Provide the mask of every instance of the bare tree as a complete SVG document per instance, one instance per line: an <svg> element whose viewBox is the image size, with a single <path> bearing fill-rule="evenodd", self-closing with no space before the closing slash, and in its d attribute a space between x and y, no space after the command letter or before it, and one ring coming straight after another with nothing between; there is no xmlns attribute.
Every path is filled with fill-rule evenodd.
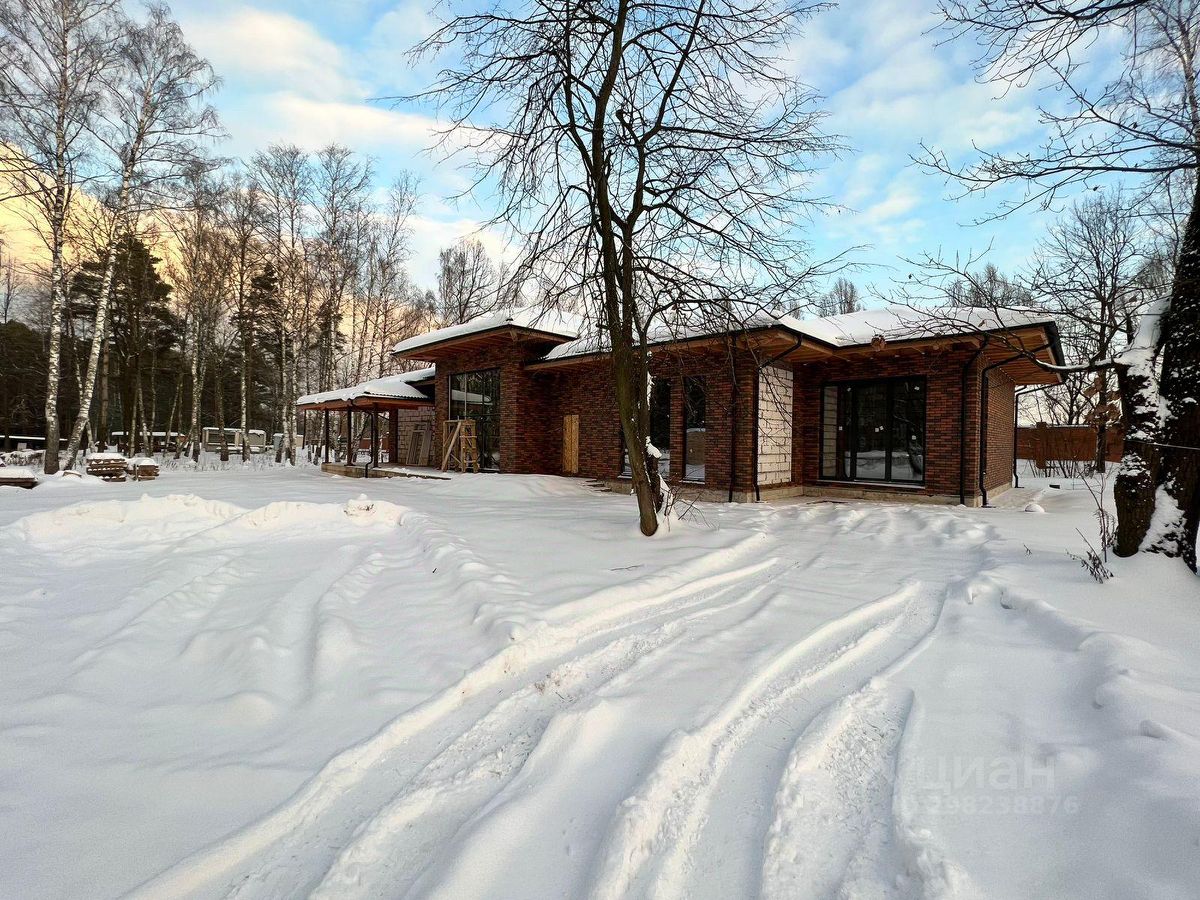
<svg viewBox="0 0 1200 900"><path fill-rule="evenodd" d="M0 239L0 325L20 315L22 308L22 302L27 289L25 276L19 269L15 258L7 249L4 242Z"/></svg>
<svg viewBox="0 0 1200 900"><path fill-rule="evenodd" d="M189 370L191 400L188 441L193 459L198 458L202 442L201 415L204 387L227 297L231 290L231 271L236 249L221 228L220 207L220 186L202 169L193 171L186 181L186 193L182 197L185 207L173 221L175 241L178 249L177 258L170 269L179 314L185 325L185 344L183 348Z"/></svg>
<svg viewBox="0 0 1200 900"><path fill-rule="evenodd" d="M859 311L863 308L860 292L855 284L847 278L839 276L834 283L831 289L820 297L816 303L817 312L822 316L833 316L853 313Z"/></svg>
<svg viewBox="0 0 1200 900"><path fill-rule="evenodd" d="M73 466L90 413L106 328L117 247L128 233L131 216L140 205L153 204L167 187L202 165L199 142L216 135L218 125L215 110L205 100L217 84L209 64L193 52L166 6L150 6L146 23L127 23L125 40L120 45L120 67L113 69L106 88L104 112L96 133L113 158L115 182L109 202L111 210L106 267L97 304L92 344L82 388L80 408L67 446L68 467Z"/></svg>
<svg viewBox="0 0 1200 900"><path fill-rule="evenodd" d="M984 264L976 273L956 278L948 285L946 299L952 308L982 308L987 309L1008 308L1030 305L1031 299L1028 289L1017 280L1005 275L991 262Z"/></svg>
<svg viewBox="0 0 1200 900"><path fill-rule="evenodd" d="M644 535L656 532L665 497L650 433L649 338L659 327L721 321L729 328L757 307L792 304L814 275L800 231L817 204L805 191L813 159L837 148L820 130L816 96L776 64L787 42L822 4L805 0L720 0L698 4L652 0L613 0L584 6L543 0L514 0L451 20L417 47L418 54L455 53L430 91L452 121L454 134L474 155L480 182L497 189L501 202L497 222L507 224L522 240L512 279L537 290L546 307L582 310L611 351L615 392ZM473 116L486 109L490 117L485 130L473 130Z"/></svg>
<svg viewBox="0 0 1200 900"><path fill-rule="evenodd" d="M298 395L301 349L310 334L314 317L315 293L305 239L313 197L313 174L309 156L295 145L273 145L255 156L251 165L252 176L259 187L264 207L263 233L276 282L274 289L275 308L270 311L275 331L275 347L278 369L278 414L283 441L276 454L277 462L285 458L294 464L295 400Z"/></svg>
<svg viewBox="0 0 1200 900"><path fill-rule="evenodd" d="M1140 176L1145 192L1164 189L1180 173L1200 169L1200 94L1197 89L1197 45L1200 40L1200 4L1192 0L941 0L940 8L953 34L982 43L979 69L986 78L1008 86L1036 81L1054 86L1055 106L1040 109L1045 136L1042 146L1016 153L988 153L964 166L936 150L928 151L923 162L934 171L954 177L971 192L1010 182L1026 187L1024 195L1001 206L1000 214L1028 204L1049 205L1064 189L1116 174ZM1200 523L1200 408L1195 389L1200 380L1200 193L1200 182L1194 181L1169 294L1149 306L1133 344L1113 366L1129 414L1125 458L1115 484L1118 518L1115 551L1124 556L1145 549L1182 557L1195 571L1197 527ZM1124 41L1116 77L1098 86L1083 63L1100 46L1110 55L1113 39Z"/></svg>
<svg viewBox="0 0 1200 900"><path fill-rule="evenodd" d="M1096 469L1106 470L1108 426L1120 420L1117 395L1107 361L1133 342L1147 298L1142 277L1148 250L1129 209L1129 200L1119 193L1093 194L1078 202L1051 227L1039 247L1029 289L1041 307L1053 313L1060 324L1065 354L1071 363L1088 365L1086 370L1065 375L1065 393L1074 397L1081 407L1082 419L1097 426Z"/></svg>
<svg viewBox="0 0 1200 900"><path fill-rule="evenodd" d="M410 219L416 202L415 181L405 174L392 184L382 208L376 211L371 220L366 268L361 289L364 318L370 325L365 328L359 351L362 359L359 371L384 376L390 360L389 350L396 342L419 332L423 317L419 304L413 302L412 288L405 265L409 255Z"/></svg>
<svg viewBox="0 0 1200 900"><path fill-rule="evenodd" d="M459 324L497 310L503 300L497 277L497 271L480 240L465 238L439 252L437 280L438 288L438 316L443 325Z"/></svg>
<svg viewBox="0 0 1200 900"><path fill-rule="evenodd" d="M60 433L58 410L62 336L67 298L67 277L64 257L67 223L76 190L86 179L89 132L99 100L102 76L114 64L115 16L116 0L3 0L0 6L0 167L6 182L6 197L29 198L35 214L32 224L46 246L49 257L49 305L46 402L45 407L46 435L45 473L52 474L58 470Z"/></svg>
<svg viewBox="0 0 1200 900"><path fill-rule="evenodd" d="M240 356L239 381L241 445L240 449L243 461L248 461L251 453L248 435L253 387L253 365L260 322L253 283L266 255L261 236L263 210L259 190L253 182L238 176L223 186L220 192L219 212L222 229L231 245L232 257L231 289L227 301L226 314L236 333Z"/></svg>
<svg viewBox="0 0 1200 900"><path fill-rule="evenodd" d="M316 234L312 243L312 257L321 292L320 306L317 312L319 333L318 341L317 388L324 391L332 388L335 375L343 308L359 276L363 262L366 211L373 172L369 161L360 159L346 147L331 143L316 154L313 175L313 191L316 208Z"/></svg>

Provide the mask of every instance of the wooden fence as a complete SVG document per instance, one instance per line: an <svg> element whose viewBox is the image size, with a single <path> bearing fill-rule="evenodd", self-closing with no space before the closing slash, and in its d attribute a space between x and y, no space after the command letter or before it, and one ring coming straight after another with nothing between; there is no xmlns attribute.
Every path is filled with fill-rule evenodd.
<svg viewBox="0 0 1200 900"><path fill-rule="evenodd" d="M1088 462L1095 460L1098 440L1096 427L1091 425L1068 426L1039 423L1035 426L1025 426L1017 428L1017 458L1032 460L1039 469L1047 469L1051 462L1071 461ZM1106 435L1106 459L1111 462L1118 462L1123 456L1123 438L1120 426L1108 428Z"/></svg>

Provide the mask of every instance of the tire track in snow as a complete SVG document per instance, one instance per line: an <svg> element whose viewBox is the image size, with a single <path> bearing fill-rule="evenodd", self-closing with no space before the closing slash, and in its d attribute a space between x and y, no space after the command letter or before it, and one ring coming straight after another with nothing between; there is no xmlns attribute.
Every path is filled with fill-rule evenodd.
<svg viewBox="0 0 1200 900"><path fill-rule="evenodd" d="M194 854L130 893L134 897L176 896L185 893L218 892L241 872L245 881L252 857L275 852L280 863L253 869L257 875L273 879L272 871L295 875L296 858L289 843L297 831L323 822L341 836L320 848L325 853L343 846L353 829L380 808L405 783L404 764L421 758L409 745L487 694L530 681L530 672L561 658L571 659L606 639L611 643L624 632L690 614L706 615L705 608L729 593L740 592L744 600L748 581L770 579L781 567L775 558L731 569L730 562L753 551L754 537L745 539L740 547L706 557L698 563L634 583L604 590L562 605L557 611L560 624L542 623L479 665L452 686L396 718L374 736L338 754L275 811L217 843ZM263 877L254 877L245 887L260 887ZM366 800L353 796L361 792L374 795ZM567 615L573 610L580 614L572 622ZM349 806L339 817L333 810Z"/></svg>
<svg viewBox="0 0 1200 900"><path fill-rule="evenodd" d="M312 896L324 898L397 896L438 866L438 849L450 854L455 841L470 823L488 810L536 749L554 721L565 711L600 692L620 693L636 686L647 668L656 660L674 652L680 645L696 641L695 627L730 610L739 609L738 619L720 622L715 631L726 636L753 623L776 598L774 591L744 614L741 610L769 591L781 575L809 566L814 558L771 571L742 586L745 592L728 601L708 604L689 615L673 618L650 631L623 636L597 651L569 660L541 681L508 697L427 765L405 790L358 830L325 875ZM424 815L436 807L436 816Z"/></svg>
<svg viewBox="0 0 1200 900"><path fill-rule="evenodd" d="M879 897L917 897L925 895L906 874L893 829L891 805L896 774L896 757L912 702L911 693L870 686L830 706L806 729L791 753L776 796L774 817L766 838L760 895L767 900L790 900L800 897L868 896Z"/></svg>
<svg viewBox="0 0 1200 900"><path fill-rule="evenodd" d="M582 655L569 657L543 678L508 694L452 741L403 786L398 795L359 804L359 809L381 803L379 811L360 822L325 818L312 823L317 833L300 839L303 846L323 848L344 846L331 866L323 873L312 896L330 898L391 896L400 892L396 882L417 880L424 869L435 866L436 848L444 846L466 820L489 806L534 751L554 719L605 686L623 690L648 661L669 653L690 637L692 628L725 612L750 605L750 612L720 627L735 629L759 614L764 604L754 604L780 572L776 565L766 574L741 584L734 598L715 603L714 596L697 609L667 619L649 630L626 633ZM232 891L230 896L272 896L297 891L296 840L291 838ZM423 817L423 813L436 807L436 816Z"/></svg>
<svg viewBox="0 0 1200 900"><path fill-rule="evenodd" d="M795 721L811 717L910 652L935 627L943 596L914 583L831 621L775 656L700 728L676 735L661 751L658 762L636 792L622 803L591 881L595 900L633 896L746 896L754 893L760 874L753 868L761 856L763 829L746 829L746 816L726 813L709 816L718 800L765 812L778 779L770 775L783 767L776 741L795 733ZM706 871L704 861L719 871Z"/></svg>

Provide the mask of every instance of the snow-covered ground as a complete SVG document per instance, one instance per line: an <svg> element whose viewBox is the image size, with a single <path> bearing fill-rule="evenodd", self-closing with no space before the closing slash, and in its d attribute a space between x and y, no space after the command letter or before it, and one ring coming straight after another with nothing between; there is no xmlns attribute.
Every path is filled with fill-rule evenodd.
<svg viewBox="0 0 1200 900"><path fill-rule="evenodd" d="M450 481L330 479L312 469L227 471L167 471L156 482L113 484L55 478L32 491L0 490L0 898L143 896L550 898L573 897L1195 897L1200 881L1200 580L1167 559L1119 561L1115 580L1097 586L1069 556L1094 529L1087 491L1045 491L1041 513L1021 511L1027 495L991 510L816 502L697 507L703 515L649 541L638 536L630 498L592 492L578 480L464 475Z"/></svg>

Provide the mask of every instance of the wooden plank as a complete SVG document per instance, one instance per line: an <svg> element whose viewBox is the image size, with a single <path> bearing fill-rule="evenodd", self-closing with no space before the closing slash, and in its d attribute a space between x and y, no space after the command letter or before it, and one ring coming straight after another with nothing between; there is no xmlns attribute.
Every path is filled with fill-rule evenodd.
<svg viewBox="0 0 1200 900"><path fill-rule="evenodd" d="M563 457L562 464L564 474L575 475L579 473L579 414L572 414L563 416Z"/></svg>
<svg viewBox="0 0 1200 900"><path fill-rule="evenodd" d="M441 465L441 471L446 471L450 460L453 454L461 432L462 422L458 420L446 420L443 424L443 457ZM452 434L450 428L451 424L454 426Z"/></svg>

